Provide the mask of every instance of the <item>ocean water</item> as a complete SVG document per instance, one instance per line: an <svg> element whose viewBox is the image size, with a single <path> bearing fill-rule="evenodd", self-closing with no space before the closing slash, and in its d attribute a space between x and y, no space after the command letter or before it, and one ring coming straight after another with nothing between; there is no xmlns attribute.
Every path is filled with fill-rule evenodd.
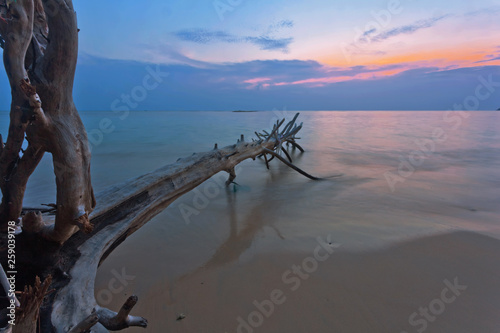
<svg viewBox="0 0 500 333"><path fill-rule="evenodd" d="M206 205L202 210L195 208L196 201L201 200L198 206L205 206L204 200L191 193L175 203L151 223L151 230L162 229L169 237L198 228L212 230L215 243L228 227L219 222L235 214L239 224L257 223L262 230L256 230L252 242L274 243L258 234L284 223L298 245L315 227L334 224L339 234L354 248L380 245L388 240L409 237L437 229L462 228L485 231L496 236L500 235L499 213L500 193L500 112L383 112L379 111L333 112L301 112L298 122L303 122L299 143L307 150L303 155L294 151L294 162L303 169L327 180L318 182L311 181L276 161L271 162L271 170L267 171L263 161L247 161L240 165L236 181L239 185L229 193L214 180L200 187L201 192L217 193ZM126 115L109 112L82 112L81 116L88 132L92 148L92 173L94 189L98 192L106 187L174 162L177 158L212 149L215 142L222 146L233 144L243 133L248 141L256 131L270 128L279 118L292 118L295 112L287 111L245 113L221 112L132 112ZM28 184L25 206L36 207L55 201L55 188L50 153L46 155ZM0 134L7 135L8 113L0 113ZM199 211L197 215L182 214L181 203ZM409 215L419 221L401 222L397 218ZM354 225L351 220L354 213L358 215ZM280 231L268 231L281 238ZM216 179L223 179L225 175L220 174ZM305 220L308 227L302 228ZM340 174L339 178L328 178Z"/></svg>
<svg viewBox="0 0 500 333"><path fill-rule="evenodd" d="M122 244L102 265L96 280L96 294L100 302L118 308L125 296L131 293L148 296L146 308L163 307L166 301L155 293L161 286L172 289L181 278L199 269L212 270L250 261L258 254L310 251L318 236L329 235L347 251L369 251L420 237L462 230L474 231L500 240L500 112L368 112L325 112L301 112L299 122L304 122L299 141L306 153L293 152L294 162L305 171L326 179L315 183L274 160L269 171L262 160L246 161L237 170L236 186L225 188L219 184L226 175L220 174L178 200ZM82 118L89 133L92 149L92 178L96 192L116 183L174 162L177 158L212 149L215 142L222 146L233 144L243 133L248 141L254 136L252 132L268 129L281 117L292 118L295 113L288 111L246 113L218 112L131 112L127 117L111 112L83 112ZM54 202L55 190L50 157L48 153L29 182L25 205L32 206ZM123 269L133 278L122 287L119 295L107 293L109 280ZM8 115L0 112L0 133L7 134ZM156 314L156 321L162 321L162 314Z"/></svg>

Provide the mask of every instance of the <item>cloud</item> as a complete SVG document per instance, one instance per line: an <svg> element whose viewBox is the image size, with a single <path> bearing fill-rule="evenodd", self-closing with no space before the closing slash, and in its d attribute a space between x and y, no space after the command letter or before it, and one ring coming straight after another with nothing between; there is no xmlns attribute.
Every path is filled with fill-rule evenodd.
<svg viewBox="0 0 500 333"><path fill-rule="evenodd" d="M463 101L467 96L473 94L479 82L477 77L500 73L500 66L482 66L467 68L448 69L423 63L413 69L407 64L380 66L354 66L349 68L325 66L315 61L289 60L263 60L235 63L208 63L202 67L179 63L159 65L144 62L104 59L88 55L78 63L75 84L75 102L80 110L110 110L115 100L121 100L123 94L129 93L134 86L142 84L145 76L149 74L149 69L170 73L156 89L148 92L147 98L134 109L121 102L118 107L134 110L269 110L286 105L289 110L370 110L374 109L397 110L446 110ZM7 77L0 75L0 110L10 108L10 90ZM481 102L481 109L498 109L498 99L492 98Z"/></svg>
<svg viewBox="0 0 500 333"><path fill-rule="evenodd" d="M270 81L267 85L271 86L302 85L312 87L323 87L331 84L356 80L372 80L390 77L403 73L414 67L407 64L391 64L393 65L377 66L356 66L348 68L336 68L324 67L321 75L312 75L308 78L291 81L291 80L272 83Z"/></svg>
<svg viewBox="0 0 500 333"><path fill-rule="evenodd" d="M244 40L251 43L259 46L261 50L281 50L284 54L289 52L288 46L293 42L293 38L287 38L275 39L263 36L259 37L245 37Z"/></svg>
<svg viewBox="0 0 500 333"><path fill-rule="evenodd" d="M376 32L378 30L375 28L371 28L373 29L368 30L363 33L362 37L367 37L372 34Z"/></svg>
<svg viewBox="0 0 500 333"><path fill-rule="evenodd" d="M251 79L244 81L245 83L254 84L260 83L268 81L272 80L270 79L272 78L267 78L263 77L265 78L257 78Z"/></svg>
<svg viewBox="0 0 500 333"><path fill-rule="evenodd" d="M270 85L266 82L273 80L270 78L263 77L259 77L257 78L249 79L244 81L245 84L246 82L249 86L246 88L251 89L258 87L267 87Z"/></svg>
<svg viewBox="0 0 500 333"><path fill-rule="evenodd" d="M294 26L294 22L291 20L283 20L276 23L272 24L268 27L267 32L270 33L277 32L285 28L293 28Z"/></svg>
<svg viewBox="0 0 500 333"><path fill-rule="evenodd" d="M218 42L235 43L239 41L239 38L222 31L211 31L203 29L188 29L184 30L181 30L173 33L176 37L184 41L195 42L195 43L206 44L214 42Z"/></svg>
<svg viewBox="0 0 500 333"><path fill-rule="evenodd" d="M448 70L426 64L412 68L406 64L383 66L357 66L346 68L325 66L315 61L284 61L276 60L215 64L204 68L175 64L157 66L151 64L127 61L119 61L96 58L79 64L75 85L75 101L81 110L109 110L113 102L136 85L142 82L148 67L170 74L156 90L148 91L148 98L133 110L232 110L240 109L257 110L270 110L284 105L275 103L285 103L289 110L364 110L369 109L404 110L410 109L445 110L472 94L479 83L478 76L486 77L492 73L500 73L500 66L488 66ZM498 109L497 99L492 98L481 102L481 109ZM8 108L6 99L0 99L0 107ZM125 107L126 103L120 103L118 107ZM0 76L0 87L4 86ZM124 79L115 80L118 75ZM7 91L0 91L6 97Z"/></svg>
<svg viewBox="0 0 500 333"><path fill-rule="evenodd" d="M483 58L485 59L475 62L476 63L482 63L494 61L500 60L500 55L488 55Z"/></svg>
<svg viewBox="0 0 500 333"><path fill-rule="evenodd" d="M284 53L288 53L290 44L295 40L292 37L284 38L273 37L274 33L278 32L282 29L286 28L290 28L294 26L293 21L288 20L284 20L268 26L266 33L259 36L239 36L228 33L224 31L213 31L205 29L186 29L173 32L174 36L183 41L192 42L200 44L225 43L233 44L242 43L249 43L258 46L261 50L272 51L280 51Z"/></svg>
<svg viewBox="0 0 500 333"><path fill-rule="evenodd" d="M348 51L350 55L371 55L378 56L385 55L389 52L386 51L369 49L362 48L355 44L351 44L351 45Z"/></svg>
<svg viewBox="0 0 500 333"><path fill-rule="evenodd" d="M407 64L394 64L379 66L355 66L346 68L326 66L314 61L264 61L240 63L234 64L230 66L226 66L224 76L230 81L239 81L239 83L245 85L247 89L256 89L272 87L294 86L315 87L320 87L329 85L340 82L344 82L354 80L369 80L396 75L413 67Z"/></svg>
<svg viewBox="0 0 500 333"><path fill-rule="evenodd" d="M359 55L384 55L388 53L388 49L382 50L370 48L368 47L373 43L378 43L399 35L407 34L406 35L412 34L422 29L433 27L438 22L452 15L449 14L424 20L417 21L412 24L405 25L384 31L380 31L376 28L372 28L364 31L355 41L348 44L343 42L341 48L346 56Z"/></svg>
<svg viewBox="0 0 500 333"><path fill-rule="evenodd" d="M412 24L398 27L385 31L373 36L374 37L369 37L370 34L373 34L373 29L366 31L363 35L368 41L373 42L380 42L393 37L404 34L412 34L418 31L423 29L432 27L438 22L450 16L451 15L443 15L441 16L424 20L420 20Z"/></svg>
<svg viewBox="0 0 500 333"><path fill-rule="evenodd" d="M500 6L491 6L493 7L484 8L479 10L473 11L468 12L464 14L464 16L469 17L485 15L496 15L499 11L500 13Z"/></svg>

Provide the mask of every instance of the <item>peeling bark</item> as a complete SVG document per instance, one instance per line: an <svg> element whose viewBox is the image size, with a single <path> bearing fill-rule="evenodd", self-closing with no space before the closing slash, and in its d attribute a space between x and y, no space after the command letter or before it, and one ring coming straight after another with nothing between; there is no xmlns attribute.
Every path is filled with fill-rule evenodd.
<svg viewBox="0 0 500 333"><path fill-rule="evenodd" d="M41 305L45 297L50 293L49 288L50 287L52 280L50 276L42 283L37 276L34 287L26 286L22 294L20 301L21 306L16 309L16 324L13 326L12 333L21 333L36 332L38 318Z"/></svg>

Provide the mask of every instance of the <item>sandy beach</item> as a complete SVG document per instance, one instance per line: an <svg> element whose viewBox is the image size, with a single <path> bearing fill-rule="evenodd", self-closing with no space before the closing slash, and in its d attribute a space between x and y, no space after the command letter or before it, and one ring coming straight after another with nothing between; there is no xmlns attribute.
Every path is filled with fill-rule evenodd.
<svg viewBox="0 0 500 333"><path fill-rule="evenodd" d="M164 326L165 332L366 332L469 332L498 332L499 323L498 312L500 304L498 255L500 251L500 241L473 233L457 232L449 234L418 239L383 250L366 253L350 253L336 252L324 262L319 262L316 271L309 258L313 258L313 250L307 258L304 254L260 255L247 262L229 267L203 267L185 276L165 290L159 285L152 287L153 292L145 297L158 297L158 291L165 302L164 308L145 307L142 311L156 317L174 318L177 313L186 313L186 319ZM294 265L301 266L305 262L300 274L288 274ZM151 324L151 331L160 332L163 325ZM413 317L412 326L409 318L414 312L419 314ZM275 298L272 307L270 301L277 295L283 295ZM453 284L457 289L448 287Z"/></svg>
<svg viewBox="0 0 500 333"><path fill-rule="evenodd" d="M259 254L244 262L234 262L230 251L222 249L213 261L173 281L160 281L148 286L138 311L147 314L151 320L148 332L385 332L498 332L500 299L500 269L498 265L500 240L464 231L416 239L381 250L366 252L348 252L332 247L332 255L326 250L318 252L324 261L315 261L314 248L308 253ZM145 287L129 285L124 294L130 289ZM187 317L182 320L176 320L182 313Z"/></svg>
<svg viewBox="0 0 500 333"><path fill-rule="evenodd" d="M96 279L96 298L104 305L115 308L129 295L136 294L141 300L133 312L146 316L150 323L145 332L269 332L353 332L404 332L497 333L499 328L500 284L500 246L498 166L497 142L475 149L477 138L464 139L478 124L470 121L461 134L438 146L435 153L392 192L382 174L398 165L398 156L413 148L413 138L393 140L398 136L386 128L381 132L355 133L357 143L349 148L335 137L349 138L350 126L340 126L338 117L313 113L303 115L312 126L334 126L327 121L335 118L338 130L320 140L305 130L303 141L309 149L303 156L295 154L298 165L316 175L327 176L341 172L342 176L315 182L304 179L280 165L275 165L266 173L261 162L244 162L238 172L238 188L217 186L226 175L219 175L177 201L118 248L103 264ZM181 207L197 207L198 214L186 214ZM425 139L424 125L412 131ZM395 122L401 114L394 113L387 118ZM383 120L374 120L377 128L383 128ZM431 113L421 117L439 117ZM203 196L209 199L204 206ZM139 328L130 332L144 332Z"/></svg>

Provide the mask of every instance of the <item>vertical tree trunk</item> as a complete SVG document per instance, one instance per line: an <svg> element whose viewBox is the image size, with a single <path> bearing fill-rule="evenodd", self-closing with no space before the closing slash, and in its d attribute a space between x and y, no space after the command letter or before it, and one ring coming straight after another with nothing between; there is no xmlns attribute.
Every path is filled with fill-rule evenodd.
<svg viewBox="0 0 500 333"><path fill-rule="evenodd" d="M4 40L4 63L12 91L11 122L6 143L0 154L0 186L3 196L0 208L0 225L4 230L9 220L17 221L21 213L24 194L27 181L46 151L52 154L57 190L57 207L55 224L47 228L41 220L32 218L26 221L25 227L31 231L41 232L48 239L62 243L77 231L79 227L87 231L91 229L88 216L96 205L90 178L90 151L86 132L73 101L72 91L78 53L78 30L76 17L71 0L18 0L7 7L5 0L1 0L4 19L0 24L0 33ZM21 149L25 136L28 142L28 147L23 153Z"/></svg>

